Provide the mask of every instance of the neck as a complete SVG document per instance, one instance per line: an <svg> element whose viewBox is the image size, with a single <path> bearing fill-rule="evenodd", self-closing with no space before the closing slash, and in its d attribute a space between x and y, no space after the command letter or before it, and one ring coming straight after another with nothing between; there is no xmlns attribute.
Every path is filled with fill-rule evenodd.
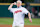
<svg viewBox="0 0 40 27"><path fill-rule="evenodd" d="M22 6L17 6L18 8Z"/></svg>

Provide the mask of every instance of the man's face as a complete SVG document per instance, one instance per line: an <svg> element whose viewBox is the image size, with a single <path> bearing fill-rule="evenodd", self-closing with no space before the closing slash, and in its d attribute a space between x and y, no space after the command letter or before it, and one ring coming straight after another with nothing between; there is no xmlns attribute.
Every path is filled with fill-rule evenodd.
<svg viewBox="0 0 40 27"><path fill-rule="evenodd" d="M18 0L17 5L18 8L19 6L20 8L21 4Z"/></svg>

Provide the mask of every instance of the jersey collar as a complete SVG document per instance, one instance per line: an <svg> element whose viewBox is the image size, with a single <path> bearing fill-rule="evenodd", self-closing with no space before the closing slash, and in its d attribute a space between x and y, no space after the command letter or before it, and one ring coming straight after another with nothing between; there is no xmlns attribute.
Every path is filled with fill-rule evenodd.
<svg viewBox="0 0 40 27"><path fill-rule="evenodd" d="M18 7L16 8L21 8L22 6Z"/></svg>

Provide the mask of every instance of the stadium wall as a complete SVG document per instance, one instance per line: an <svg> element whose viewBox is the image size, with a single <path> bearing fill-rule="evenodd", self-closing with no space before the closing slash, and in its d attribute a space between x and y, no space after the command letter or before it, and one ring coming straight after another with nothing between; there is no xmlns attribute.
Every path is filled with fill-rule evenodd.
<svg viewBox="0 0 40 27"><path fill-rule="evenodd" d="M0 3L0 17L12 17L13 15L12 14L8 9L8 8L11 3ZM18 6L14 5L13 8L16 8ZM22 5L23 7L25 6L23 5Z"/></svg>

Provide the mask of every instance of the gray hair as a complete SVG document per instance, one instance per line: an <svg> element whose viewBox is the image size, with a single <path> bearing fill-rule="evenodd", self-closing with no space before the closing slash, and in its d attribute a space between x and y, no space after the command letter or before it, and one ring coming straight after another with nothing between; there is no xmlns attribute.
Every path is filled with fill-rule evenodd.
<svg viewBox="0 0 40 27"><path fill-rule="evenodd" d="M23 2L19 0L17 2L19 1L21 3Z"/></svg>

